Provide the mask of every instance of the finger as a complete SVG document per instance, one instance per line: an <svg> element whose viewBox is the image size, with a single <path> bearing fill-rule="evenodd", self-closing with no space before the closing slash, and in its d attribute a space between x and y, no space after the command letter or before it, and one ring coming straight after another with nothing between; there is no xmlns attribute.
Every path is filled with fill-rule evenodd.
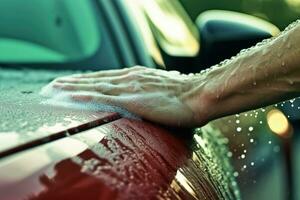
<svg viewBox="0 0 300 200"><path fill-rule="evenodd" d="M68 77L64 77L62 78L57 79L53 82L63 83L67 83L80 84L94 84L100 82L107 82L107 83L111 82L115 79L117 78L115 77L111 78L109 77L105 77L100 79L98 78L80 78Z"/></svg>
<svg viewBox="0 0 300 200"><path fill-rule="evenodd" d="M127 77L126 74L125 75L119 76L108 77L94 78L81 78L65 77L57 79L53 82L64 83L83 84L89 84L106 83L119 83L123 81Z"/></svg>
<svg viewBox="0 0 300 200"><path fill-rule="evenodd" d="M106 83L118 85L121 84L125 84L131 82L139 83L142 84L154 82L156 83L157 81L157 77L151 75L145 74L132 73L128 73L120 76L109 77L93 78L61 78L54 81L54 83L58 83L69 84L67 83L74 84L99 84Z"/></svg>
<svg viewBox="0 0 300 200"><path fill-rule="evenodd" d="M144 69L143 67L133 67L131 68L126 68L115 70L106 70L95 72L84 74L75 75L72 77L79 78L98 78L103 77L120 76L126 74L132 71L138 71Z"/></svg>
<svg viewBox="0 0 300 200"><path fill-rule="evenodd" d="M67 83L63 83L57 82L53 84L53 87L57 89L66 90L73 91L71 90L82 91L94 91L94 86L90 84L81 84Z"/></svg>
<svg viewBox="0 0 300 200"><path fill-rule="evenodd" d="M121 107L124 108L130 112L144 118L151 118L153 109L152 108L152 107L146 104L142 101L137 98L133 96L128 96L124 97L120 96L115 96L100 94L73 94L72 93L71 98L76 101L90 103L97 103L104 104Z"/></svg>
<svg viewBox="0 0 300 200"><path fill-rule="evenodd" d="M74 101L88 103L92 103L103 104L120 107L126 109L127 111L140 116L143 117L147 116L147 115L152 112L147 112L150 110L142 109L142 107L143 107L141 103L137 101L132 102L133 99L130 97L118 97L109 95L99 94L90 94L92 95L86 94L72 94L71 97Z"/></svg>
<svg viewBox="0 0 300 200"><path fill-rule="evenodd" d="M87 94L73 94L72 93L71 98L76 101L83 102L100 103L105 104L122 107L124 104L121 98L117 98L114 96L107 95L101 94L91 94L93 95Z"/></svg>
<svg viewBox="0 0 300 200"><path fill-rule="evenodd" d="M107 83L93 84L76 84L68 83L60 84L62 83L57 83L53 85L54 88L69 91L78 91L95 92L108 95L112 95L116 96L127 93L131 93L135 90L130 87L126 85L115 85Z"/></svg>

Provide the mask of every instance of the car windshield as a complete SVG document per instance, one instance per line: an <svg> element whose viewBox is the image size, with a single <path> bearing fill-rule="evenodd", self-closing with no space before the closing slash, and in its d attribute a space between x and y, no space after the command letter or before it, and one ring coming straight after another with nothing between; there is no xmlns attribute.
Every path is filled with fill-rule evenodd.
<svg viewBox="0 0 300 200"><path fill-rule="evenodd" d="M76 1L72 0L28 0L24 1L12 0L2 0L0 10L0 63L58 63L81 60L95 54L100 44L100 35L93 6L91 5L91 1L85 0Z"/></svg>
<svg viewBox="0 0 300 200"><path fill-rule="evenodd" d="M199 36L195 26L186 13L183 9L181 5L178 1L156 0L151 1L145 0L127 0L126 2L129 7L133 13L138 17L138 11L143 10L144 14L154 30L154 33L163 50L172 55L195 56L198 52L200 47L199 42ZM137 19L136 19L138 23L142 24L141 16Z"/></svg>

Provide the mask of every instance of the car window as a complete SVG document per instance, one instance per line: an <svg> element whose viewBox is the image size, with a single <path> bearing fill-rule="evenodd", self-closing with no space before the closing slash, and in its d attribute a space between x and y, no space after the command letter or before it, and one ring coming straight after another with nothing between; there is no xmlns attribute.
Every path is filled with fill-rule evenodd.
<svg viewBox="0 0 300 200"><path fill-rule="evenodd" d="M167 1L169 0L155 0L151 1L147 0L126 0L130 7L134 7L134 9L130 9L135 13L138 12L138 6L142 10L148 21L158 42L165 52L173 56L195 56L198 52L200 47L199 42L199 36L195 26L181 5L177 0ZM141 20L137 19L138 23L142 24ZM149 41L152 38L147 37Z"/></svg>
<svg viewBox="0 0 300 200"><path fill-rule="evenodd" d="M76 1L70 0L28 0L24 1L12 0L2 0L0 8L0 63L12 63L59 62L74 61L83 59L92 55L96 52L100 44L100 33L94 11L91 1L87 0Z"/></svg>
<svg viewBox="0 0 300 200"><path fill-rule="evenodd" d="M181 5L178 1L174 1L160 0L151 1L143 0L142 4L147 15L155 30L159 42L164 50L171 55L175 55L194 56L198 53L199 49L198 35L193 23L190 19L186 14Z"/></svg>

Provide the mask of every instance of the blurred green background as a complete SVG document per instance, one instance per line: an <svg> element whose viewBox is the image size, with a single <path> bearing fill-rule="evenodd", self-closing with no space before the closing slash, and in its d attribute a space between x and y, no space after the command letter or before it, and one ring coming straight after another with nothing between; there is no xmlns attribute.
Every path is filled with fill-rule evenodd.
<svg viewBox="0 0 300 200"><path fill-rule="evenodd" d="M216 9L228 10L241 12L253 15L264 19L278 26L281 30L294 20L300 18L300 0L180 0L183 4L186 9L194 20L197 18L198 14L205 10Z"/></svg>

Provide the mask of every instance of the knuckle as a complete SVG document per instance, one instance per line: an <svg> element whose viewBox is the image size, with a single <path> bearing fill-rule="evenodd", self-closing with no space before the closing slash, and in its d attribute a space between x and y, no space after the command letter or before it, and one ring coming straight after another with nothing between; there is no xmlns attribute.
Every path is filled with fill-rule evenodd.
<svg viewBox="0 0 300 200"><path fill-rule="evenodd" d="M139 78L139 74L134 71L132 71L130 72L125 75L125 79L130 80L135 80Z"/></svg>
<svg viewBox="0 0 300 200"><path fill-rule="evenodd" d="M131 68L134 69L139 70L144 69L144 67L139 65L137 65Z"/></svg>
<svg viewBox="0 0 300 200"><path fill-rule="evenodd" d="M128 90L132 92L140 92L142 89L141 84L139 82L135 81L130 81L128 85Z"/></svg>

